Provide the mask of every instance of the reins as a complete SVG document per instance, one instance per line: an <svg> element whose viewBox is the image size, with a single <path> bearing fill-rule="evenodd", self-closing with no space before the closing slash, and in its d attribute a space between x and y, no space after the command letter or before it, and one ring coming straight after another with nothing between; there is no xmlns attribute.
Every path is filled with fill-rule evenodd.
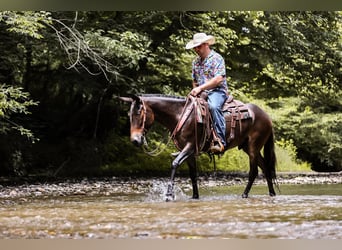
<svg viewBox="0 0 342 250"><path fill-rule="evenodd" d="M202 113L199 110L201 106L199 97L195 97L191 95L189 95L181 113L180 119L179 120L176 126L171 135L171 136L174 140L174 142L178 149L180 150L179 145L178 147L177 142L175 139L176 134L180 131L186 121L190 116L191 112L194 111L193 115L195 120L194 124L195 138L195 156L199 155L202 151L205 145L205 141L207 140L208 134L204 125L203 128L203 135L199 142L197 135L198 135L198 122L205 124L209 123L211 118L210 114L208 120L204 121L205 118L202 117ZM191 105L189 105L189 102L191 102Z"/></svg>
<svg viewBox="0 0 342 250"><path fill-rule="evenodd" d="M140 101L142 101L143 117L142 130L143 128L143 141L144 139L143 147L142 147L144 152L149 155L154 157L159 155L160 154L166 149L170 142L172 138L170 136L164 148L162 149L161 150L162 142L160 142L158 146L154 149L150 151L148 151L148 145L145 134L146 132L145 126L146 118L146 108L145 104L143 100Z"/></svg>
<svg viewBox="0 0 342 250"><path fill-rule="evenodd" d="M144 142L142 148L145 153L151 156L157 156L163 152L168 146L172 139L178 149L181 150L178 145L177 141L175 138L176 134L179 132L186 121L189 117L193 109L194 111L194 119L198 119L198 116L201 116L201 114L198 114L198 109L199 103L197 103L197 98L189 95L184 106L177 124L174 129L170 135L166 144L164 148L162 148L162 141L156 148L152 150L148 150L148 145L145 134L146 130L145 128L146 116L146 108L145 103L142 99L143 121L142 127L143 131L143 138ZM203 148L208 135L205 128L204 126L204 135L199 142L197 137L198 127L196 121L194 126L195 136L195 155L199 155ZM188 105L190 101L193 105ZM210 115L208 119L211 119Z"/></svg>
<svg viewBox="0 0 342 250"><path fill-rule="evenodd" d="M172 138L171 135L169 138L164 148L162 149L161 150L162 142L160 142L158 146L154 149L150 151L149 152L147 148L148 144L146 140L146 138L144 135L144 143L142 148L143 148L144 153L148 154L149 155L154 157L159 155L160 154L166 149L170 142Z"/></svg>

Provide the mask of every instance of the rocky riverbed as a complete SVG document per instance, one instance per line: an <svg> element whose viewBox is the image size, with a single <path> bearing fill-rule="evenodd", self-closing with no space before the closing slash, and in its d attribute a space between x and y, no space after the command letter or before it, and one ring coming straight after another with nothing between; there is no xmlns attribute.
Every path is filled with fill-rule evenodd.
<svg viewBox="0 0 342 250"><path fill-rule="evenodd" d="M119 193L148 193L156 182L163 183L167 183L169 178L132 178L113 177L109 178L92 178L72 179L50 180L46 181L42 180L16 180L4 178L0 179L0 199L33 197L46 197L57 196L80 195L96 196L99 195L111 195ZM342 184L342 172L330 173L305 172L303 173L278 173L277 182L279 184ZM199 177L199 187L206 187L225 186L234 185L245 185L249 176L245 173L216 173L216 176L203 176ZM176 185L183 189L191 189L190 178L183 177L176 177ZM266 185L265 179L260 175L256 180L254 185Z"/></svg>

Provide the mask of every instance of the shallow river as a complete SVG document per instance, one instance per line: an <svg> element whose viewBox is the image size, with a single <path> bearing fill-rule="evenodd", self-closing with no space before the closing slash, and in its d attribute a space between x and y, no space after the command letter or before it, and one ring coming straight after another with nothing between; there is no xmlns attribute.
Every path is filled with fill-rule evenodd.
<svg viewBox="0 0 342 250"><path fill-rule="evenodd" d="M342 184L304 185L281 185L281 194L272 198L268 196L266 186L254 185L248 199L242 199L240 195L243 190L244 186L205 187L200 189L200 200L191 200L191 189L176 187L176 202L163 202L163 193L167 184L155 182L149 189L148 193L128 193L124 192L96 195L89 195L85 194L64 196L10 197L0 199L0 239L12 238L16 239L31 238L45 239L50 238L104 238L108 239L129 238L140 238L144 239L167 238L193 239L200 238L226 238L243 239L247 238L324 239L342 239Z"/></svg>

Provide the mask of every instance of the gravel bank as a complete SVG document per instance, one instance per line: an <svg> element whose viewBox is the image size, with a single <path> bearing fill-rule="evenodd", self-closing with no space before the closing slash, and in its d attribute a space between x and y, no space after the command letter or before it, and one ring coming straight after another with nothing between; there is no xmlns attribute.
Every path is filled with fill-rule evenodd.
<svg viewBox="0 0 342 250"><path fill-rule="evenodd" d="M168 183L168 178L123 178L113 177L111 178L97 178L91 179L87 178L68 180L37 181L29 180L19 180L0 179L0 199L35 197L67 196L70 195L87 195L91 196L102 195L110 195L120 193L148 193L156 182ZM307 172L305 173L278 173L277 182L280 184L338 184L342 183L342 172L334 173L325 173ZM226 186L229 185L245 185L247 181L248 175L244 173L216 173L216 176L203 177L199 177L199 183L200 187ZM176 180L177 185L182 188L187 188L191 187L189 178L177 177ZM261 175L255 180L255 185L266 185L265 179Z"/></svg>

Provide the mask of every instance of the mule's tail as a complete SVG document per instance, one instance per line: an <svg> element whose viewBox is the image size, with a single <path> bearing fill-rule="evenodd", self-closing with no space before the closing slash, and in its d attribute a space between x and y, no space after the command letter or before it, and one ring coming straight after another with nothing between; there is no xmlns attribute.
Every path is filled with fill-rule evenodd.
<svg viewBox="0 0 342 250"><path fill-rule="evenodd" d="M265 145L264 144L264 149L265 169L265 174L269 176L275 181L276 179L276 158L275 151L274 138L274 134L273 129Z"/></svg>

